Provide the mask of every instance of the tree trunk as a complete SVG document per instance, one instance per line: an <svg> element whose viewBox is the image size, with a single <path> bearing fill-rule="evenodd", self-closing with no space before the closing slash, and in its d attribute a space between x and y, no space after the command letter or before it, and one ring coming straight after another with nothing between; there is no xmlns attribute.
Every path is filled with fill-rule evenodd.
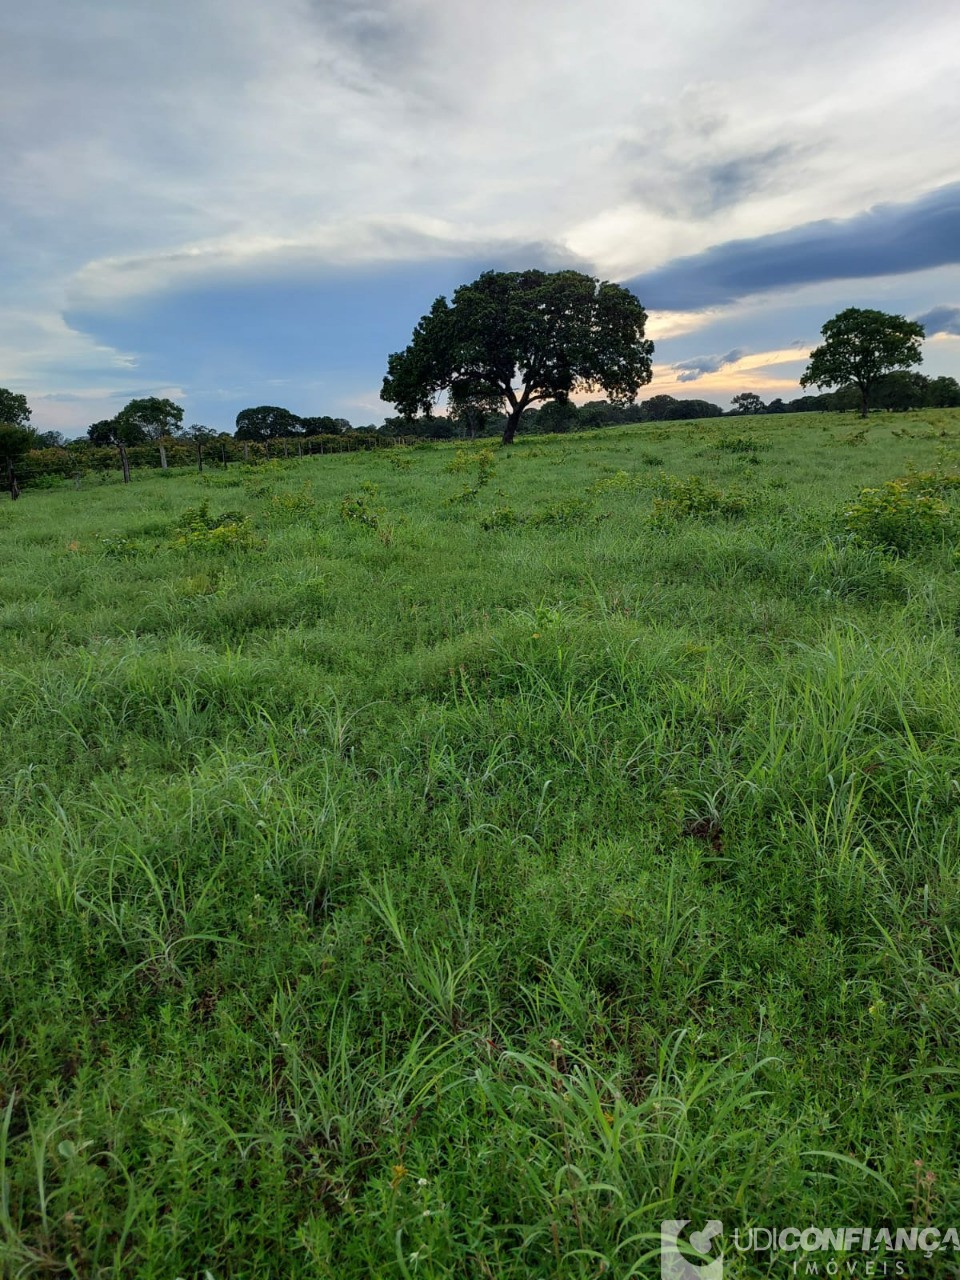
<svg viewBox="0 0 960 1280"><path fill-rule="evenodd" d="M197 450L198 472L203 473L203 456L202 445L198 440L196 446Z"/></svg>
<svg viewBox="0 0 960 1280"><path fill-rule="evenodd" d="M243 441L243 457L245 463L249 463L250 457L249 446L249 442Z"/></svg>
<svg viewBox="0 0 960 1280"><path fill-rule="evenodd" d="M518 406L511 409L508 415L507 420L502 437L502 443L504 446L512 444L523 412L523 408Z"/></svg>
<svg viewBox="0 0 960 1280"><path fill-rule="evenodd" d="M867 388L861 384L859 387L861 400L860 417L866 419L868 416L868 399Z"/></svg>
<svg viewBox="0 0 960 1280"><path fill-rule="evenodd" d="M222 441L220 447L222 464L225 469L227 466L227 459L225 450L225 446Z"/></svg>
<svg viewBox="0 0 960 1280"><path fill-rule="evenodd" d="M124 484L130 484L130 467L126 447L123 445L118 445Z"/></svg>

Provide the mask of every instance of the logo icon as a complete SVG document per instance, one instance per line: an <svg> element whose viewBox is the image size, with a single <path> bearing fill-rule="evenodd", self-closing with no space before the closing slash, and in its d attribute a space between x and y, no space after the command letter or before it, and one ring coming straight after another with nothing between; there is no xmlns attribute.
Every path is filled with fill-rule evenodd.
<svg viewBox="0 0 960 1280"><path fill-rule="evenodd" d="M723 1256L717 1243L717 1254L713 1254L715 1238L722 1234L722 1222L715 1220L708 1221L702 1230L689 1233L688 1240L681 1240L681 1233L690 1225L690 1220L666 1220L661 1223L661 1280L723 1280Z"/></svg>

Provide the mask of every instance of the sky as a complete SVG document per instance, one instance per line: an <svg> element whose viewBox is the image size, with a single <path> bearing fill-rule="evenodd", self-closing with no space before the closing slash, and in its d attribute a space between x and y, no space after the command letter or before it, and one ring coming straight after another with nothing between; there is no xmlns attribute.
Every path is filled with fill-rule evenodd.
<svg viewBox="0 0 960 1280"><path fill-rule="evenodd" d="M232 431L238 410L262 403L378 424L391 409L378 399L388 353L403 348L434 298L490 269L571 267L630 286L649 310L657 391L727 403L740 390L791 399L823 322L847 306L875 307L925 320L924 372L960 375L960 4L947 0L550 0L107 0L33 0L5 7L0 33L0 384L28 396L35 426L75 435L139 395L170 396L185 406L185 420Z"/></svg>

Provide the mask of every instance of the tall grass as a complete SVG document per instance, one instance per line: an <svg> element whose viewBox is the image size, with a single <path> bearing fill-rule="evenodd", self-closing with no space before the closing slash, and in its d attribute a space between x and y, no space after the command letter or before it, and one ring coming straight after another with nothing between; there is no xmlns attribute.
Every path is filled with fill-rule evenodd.
<svg viewBox="0 0 960 1280"><path fill-rule="evenodd" d="M138 477L134 485L40 491L0 507L0 735L0 1273L27 1277L647 1276L656 1274L659 1220L720 1218L732 1225L956 1224L960 933L960 744L957 731L958 553L948 534L900 556L848 534L842 512L861 490L916 469L944 468L960 415L936 411L878 419L855 449L838 415L718 423L669 424L523 441L489 462L446 446L311 459L249 471ZM237 512L245 535L177 543L184 516L206 502L211 519ZM739 510L653 510L658 497L735 490ZM757 1260L728 1255L728 1275L764 1274ZM377 519L345 518L360 494Z"/></svg>

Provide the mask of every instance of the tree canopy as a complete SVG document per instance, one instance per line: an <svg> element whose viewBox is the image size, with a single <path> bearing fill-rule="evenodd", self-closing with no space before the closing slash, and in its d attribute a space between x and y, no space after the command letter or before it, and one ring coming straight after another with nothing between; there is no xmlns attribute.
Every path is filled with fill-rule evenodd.
<svg viewBox="0 0 960 1280"><path fill-rule="evenodd" d="M732 397L731 403L737 413L747 415L763 414L766 410L766 406L760 396L753 392L745 392Z"/></svg>
<svg viewBox="0 0 960 1280"><path fill-rule="evenodd" d="M0 387L0 423L28 429L31 416L31 411L25 395L16 394L5 388Z"/></svg>
<svg viewBox="0 0 960 1280"><path fill-rule="evenodd" d="M799 381L801 386L833 387L856 386L860 395L860 412L865 418L869 410L872 394L882 376L897 370L904 370L922 362L921 342L925 335L923 326L902 316L869 309L848 308L825 323L821 330L824 342L811 353L810 363Z"/></svg>
<svg viewBox="0 0 960 1280"><path fill-rule="evenodd" d="M177 435L182 427L184 411L181 406L166 398L149 397L130 401L117 416L119 422L127 424L136 431L141 432L144 440L156 440Z"/></svg>
<svg viewBox="0 0 960 1280"><path fill-rule="evenodd" d="M235 437L239 440L260 441L291 437L301 433L300 419L297 415L282 407L276 406L259 406L242 410L237 416Z"/></svg>
<svg viewBox="0 0 960 1280"><path fill-rule="evenodd" d="M390 355L380 398L396 407L402 415L429 414L440 393L448 391L454 413L470 405L498 403L508 408L502 443L511 444L525 408L539 401L566 402L573 392L602 388L613 403L628 403L651 378L653 343L644 337L647 314L637 297L624 287L569 270L551 273L530 269L522 272L487 272L454 292L451 304L441 295L418 324L406 350Z"/></svg>
<svg viewBox="0 0 960 1280"><path fill-rule="evenodd" d="M184 411L181 406L168 399L152 397L131 400L113 419L102 420L91 425L87 430L87 436L93 445L120 445L131 446L178 435L181 429Z"/></svg>

